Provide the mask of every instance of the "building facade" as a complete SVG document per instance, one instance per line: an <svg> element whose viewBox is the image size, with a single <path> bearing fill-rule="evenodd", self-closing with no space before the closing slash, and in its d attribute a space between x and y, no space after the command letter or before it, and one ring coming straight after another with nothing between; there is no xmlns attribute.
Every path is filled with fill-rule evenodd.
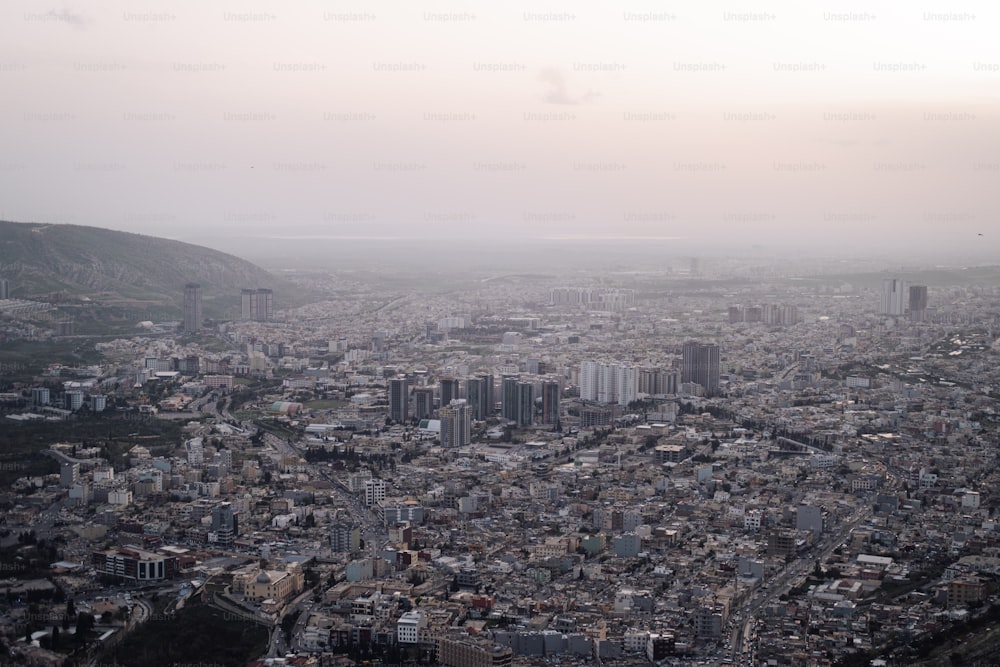
<svg viewBox="0 0 1000 667"><path fill-rule="evenodd" d="M881 292L880 305L880 314L892 316L901 316L905 314L908 296L907 287L905 281L895 278L889 278L883 280Z"/></svg>
<svg viewBox="0 0 1000 667"><path fill-rule="evenodd" d="M715 344L705 344L694 341L687 341L682 348L682 362L681 383L691 382L702 386L708 396L717 395L720 385L720 347Z"/></svg>
<svg viewBox="0 0 1000 667"><path fill-rule="evenodd" d="M389 393L389 415L391 420L400 423L405 422L409 420L409 388L407 378L396 378L390 380Z"/></svg>
<svg viewBox="0 0 1000 667"><path fill-rule="evenodd" d="M442 408L440 412L440 439L442 447L461 447L471 443L471 434L472 410L465 399L453 399L449 405Z"/></svg>
<svg viewBox="0 0 1000 667"><path fill-rule="evenodd" d="M186 333L191 333L199 331L202 327L203 322L202 317L202 289L200 285L195 283L187 283L184 289L183 316L183 328Z"/></svg>
<svg viewBox="0 0 1000 667"><path fill-rule="evenodd" d="M546 381L542 383L542 406L541 423L554 425L559 422L561 389L559 382L553 381Z"/></svg>

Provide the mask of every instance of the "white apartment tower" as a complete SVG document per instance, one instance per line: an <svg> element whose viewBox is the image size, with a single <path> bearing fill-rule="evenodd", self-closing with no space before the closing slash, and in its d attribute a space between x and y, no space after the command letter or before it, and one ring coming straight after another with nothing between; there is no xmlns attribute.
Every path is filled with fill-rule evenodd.
<svg viewBox="0 0 1000 667"><path fill-rule="evenodd" d="M909 298L908 290L905 281L895 278L888 278L883 280L882 287L880 305L880 314L892 316L904 316L906 309Z"/></svg>
<svg viewBox="0 0 1000 667"><path fill-rule="evenodd" d="M604 363L592 361L585 361L581 363L580 376L580 396L582 400L609 404L614 403L625 406L637 399L639 373L637 368L613 363Z"/></svg>
<svg viewBox="0 0 1000 667"><path fill-rule="evenodd" d="M372 478L365 481L364 487L365 497L365 502L366 506L371 507L375 506L385 500L386 494L386 485L384 480L379 478Z"/></svg>

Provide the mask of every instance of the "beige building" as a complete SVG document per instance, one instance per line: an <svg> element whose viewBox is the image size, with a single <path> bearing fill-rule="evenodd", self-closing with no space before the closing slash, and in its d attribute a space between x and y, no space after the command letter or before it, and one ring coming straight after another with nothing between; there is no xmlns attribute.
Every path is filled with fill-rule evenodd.
<svg viewBox="0 0 1000 667"><path fill-rule="evenodd" d="M954 579L948 583L947 596L947 604L949 608L967 605L970 603L980 602L984 599L986 586L979 578L969 577L970 578Z"/></svg>
<svg viewBox="0 0 1000 667"><path fill-rule="evenodd" d="M242 594L248 601L256 601L273 600L279 602L286 601L303 590L304 584L304 576L300 568L296 565L291 565L288 570L268 570L255 567L235 575L233 581L233 592Z"/></svg>

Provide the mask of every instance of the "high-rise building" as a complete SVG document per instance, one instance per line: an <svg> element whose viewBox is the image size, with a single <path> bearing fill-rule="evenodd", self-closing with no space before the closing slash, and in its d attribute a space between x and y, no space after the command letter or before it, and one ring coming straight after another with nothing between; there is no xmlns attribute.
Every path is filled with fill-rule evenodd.
<svg viewBox="0 0 1000 667"><path fill-rule="evenodd" d="M708 396L717 394L720 386L720 347L715 344L704 344L694 341L687 341L682 348L682 366L681 383L691 382L701 385Z"/></svg>
<svg viewBox="0 0 1000 667"><path fill-rule="evenodd" d="M241 291L241 319L246 321L255 319L256 311L256 290L243 288Z"/></svg>
<svg viewBox="0 0 1000 667"><path fill-rule="evenodd" d="M273 319L273 290L265 288L258 288L256 294L257 309L256 309L257 319L261 321L269 321Z"/></svg>
<svg viewBox="0 0 1000 667"><path fill-rule="evenodd" d="M544 361L536 358L530 358L525 360L524 368L526 373L537 375L544 375L549 372L548 364Z"/></svg>
<svg viewBox="0 0 1000 667"><path fill-rule="evenodd" d="M77 411L83 407L84 392L77 390L73 390L64 392L64 406L66 410Z"/></svg>
<svg viewBox="0 0 1000 667"><path fill-rule="evenodd" d="M183 318L183 327L185 332L190 333L199 331L202 327L202 289L200 285L195 283L187 283L184 289Z"/></svg>
<svg viewBox="0 0 1000 667"><path fill-rule="evenodd" d="M639 370L630 366L624 366L614 363L605 363L590 361L586 361L581 364L580 377L580 398L585 401L594 401L602 403L615 403L626 406L637 399Z"/></svg>
<svg viewBox="0 0 1000 667"><path fill-rule="evenodd" d="M9 281L4 278L0 278L0 300L9 299L10 297L10 292Z"/></svg>
<svg viewBox="0 0 1000 667"><path fill-rule="evenodd" d="M409 399L408 382L406 378L395 378L390 380L389 393L389 415L391 420L400 423L405 422L409 420Z"/></svg>
<svg viewBox="0 0 1000 667"><path fill-rule="evenodd" d="M615 380L616 384L616 395L617 403L622 406L627 406L637 400L638 376L638 369L632 366L620 366Z"/></svg>
<svg viewBox="0 0 1000 667"><path fill-rule="evenodd" d="M212 508L212 531L216 533L216 542L224 544L231 544L239 534L239 527L238 512L230 502L222 502Z"/></svg>
<svg viewBox="0 0 1000 667"><path fill-rule="evenodd" d="M31 389L32 404L36 406L47 405L50 403L50 390L46 387L35 387Z"/></svg>
<svg viewBox="0 0 1000 667"><path fill-rule="evenodd" d="M442 447L458 447L468 445L471 441L471 432L472 410L465 399L453 399L450 404L440 409L440 439Z"/></svg>
<svg viewBox="0 0 1000 667"><path fill-rule="evenodd" d="M60 471L60 486L64 488L69 488L80 479L80 463L73 463L65 462L61 464Z"/></svg>
<svg viewBox="0 0 1000 667"><path fill-rule="evenodd" d="M189 440L184 444L187 452L187 459L190 466L202 466L204 463L204 450L203 439L200 437L196 437Z"/></svg>
<svg viewBox="0 0 1000 667"><path fill-rule="evenodd" d="M472 410L472 419L481 421L493 415L494 411L493 388L493 375L483 375L471 378L466 381L466 394L467 400Z"/></svg>
<svg viewBox="0 0 1000 667"><path fill-rule="evenodd" d="M923 285L913 285L909 287L909 316L912 322L923 322L926 318L926 312L928 300L927 295L927 287Z"/></svg>
<svg viewBox="0 0 1000 667"><path fill-rule="evenodd" d="M542 412L541 423L546 424L555 424L559 422L560 412L560 404L561 390L560 383L556 381L544 381L541 388L542 394Z"/></svg>
<svg viewBox="0 0 1000 667"><path fill-rule="evenodd" d="M331 550L340 553L355 553L360 551L360 527L346 522L338 522L333 525L331 529Z"/></svg>
<svg viewBox="0 0 1000 667"><path fill-rule="evenodd" d="M514 419L518 426L529 426L533 424L534 418L534 385L529 382L517 382L516 387L516 411Z"/></svg>
<svg viewBox="0 0 1000 667"><path fill-rule="evenodd" d="M880 303L880 314L894 316L901 316L905 314L906 302L908 295L906 284L902 279L889 278L883 280Z"/></svg>
<svg viewBox="0 0 1000 667"><path fill-rule="evenodd" d="M431 418L433 411L434 392L432 388L426 387L419 387L413 390L414 406L414 417L419 420Z"/></svg>
<svg viewBox="0 0 1000 667"><path fill-rule="evenodd" d="M638 372L638 392L642 394L653 395L672 395L678 392L679 379L678 372L674 369L664 369L652 367L640 368Z"/></svg>
<svg viewBox="0 0 1000 667"><path fill-rule="evenodd" d="M440 399L439 406L443 408L449 405L453 399L459 398L460 384L458 380L453 378L440 378L439 383Z"/></svg>
<svg viewBox="0 0 1000 667"><path fill-rule="evenodd" d="M244 288L241 292L241 320L270 321L273 316L273 291L265 288L251 289Z"/></svg>
<svg viewBox="0 0 1000 667"><path fill-rule="evenodd" d="M518 392L517 388L519 380L517 376L503 376L501 384L502 415L504 419L511 421L517 421L518 410L517 408Z"/></svg>
<svg viewBox="0 0 1000 667"><path fill-rule="evenodd" d="M386 494L386 484L384 480L380 478L368 478L364 484L365 502L366 506L371 507L375 506L385 500Z"/></svg>
<svg viewBox="0 0 1000 667"><path fill-rule="evenodd" d="M580 399L586 401L597 401L599 365L596 361L585 361L581 363L580 374Z"/></svg>

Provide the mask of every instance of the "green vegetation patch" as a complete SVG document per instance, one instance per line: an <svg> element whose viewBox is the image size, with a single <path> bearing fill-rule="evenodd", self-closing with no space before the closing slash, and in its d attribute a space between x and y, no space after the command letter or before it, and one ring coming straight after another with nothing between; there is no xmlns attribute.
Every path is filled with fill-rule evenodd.
<svg viewBox="0 0 1000 667"><path fill-rule="evenodd" d="M187 606L170 619L159 617L142 625L119 644L105 662L116 665L142 667L168 667L179 664L226 665L243 665L266 651L269 635L267 628L255 623L250 623L208 605Z"/></svg>
<svg viewBox="0 0 1000 667"><path fill-rule="evenodd" d="M4 443L0 456L0 484L8 485L20 477L53 473L60 469L56 460L41 452L58 443L71 443L83 447L102 446L111 462L119 466L123 464L131 447L140 444L154 451L176 447L182 440L181 426L174 422L149 418L139 418L131 419L116 415L109 417L90 416L64 421L15 422L0 418L0 443Z"/></svg>

